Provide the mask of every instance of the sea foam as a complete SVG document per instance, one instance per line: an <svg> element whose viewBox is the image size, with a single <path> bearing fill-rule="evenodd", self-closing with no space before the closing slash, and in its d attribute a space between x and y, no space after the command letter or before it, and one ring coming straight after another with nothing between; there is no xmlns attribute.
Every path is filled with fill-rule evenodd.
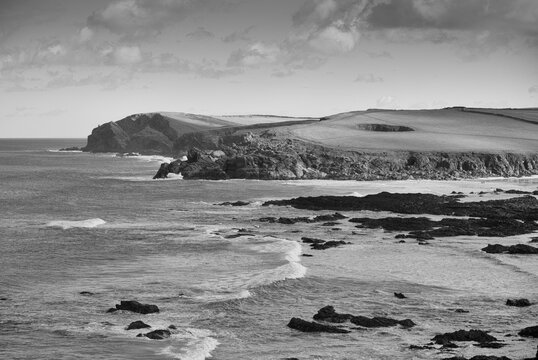
<svg viewBox="0 0 538 360"><path fill-rule="evenodd" d="M47 227L52 227L64 229L64 230L72 228L93 228L106 223L107 222L99 218L92 218L92 219L73 221L62 220L52 221L46 224Z"/></svg>
<svg viewBox="0 0 538 360"><path fill-rule="evenodd" d="M202 360L212 357L211 353L220 343L212 337L212 331L201 329L187 328L182 330L180 334L173 335L173 338L184 340L187 340L186 346L179 349L172 345L164 348L159 354L182 360Z"/></svg>

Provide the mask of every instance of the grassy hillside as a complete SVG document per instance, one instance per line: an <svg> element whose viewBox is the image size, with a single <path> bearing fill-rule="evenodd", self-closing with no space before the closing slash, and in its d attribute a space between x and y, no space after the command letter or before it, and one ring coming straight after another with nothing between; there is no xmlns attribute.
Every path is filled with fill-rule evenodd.
<svg viewBox="0 0 538 360"><path fill-rule="evenodd" d="M301 125L295 125L279 129L281 136L287 136L330 147L354 150L385 151L428 151L453 152L538 152L538 110L534 109L509 110L475 109L464 111L460 108L438 110L409 110L401 111L377 110L342 113L326 117L318 122ZM415 131L372 131L371 128L386 128L390 130L404 126ZM375 124L384 126L371 127Z"/></svg>

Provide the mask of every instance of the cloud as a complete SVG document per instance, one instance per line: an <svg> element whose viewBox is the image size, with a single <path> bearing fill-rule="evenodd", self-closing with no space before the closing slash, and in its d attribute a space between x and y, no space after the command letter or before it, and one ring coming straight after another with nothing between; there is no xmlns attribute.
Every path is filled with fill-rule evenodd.
<svg viewBox="0 0 538 360"><path fill-rule="evenodd" d="M370 73L368 74L359 74L355 80L355 82L372 83L379 83L384 82L384 79L382 77L376 76Z"/></svg>
<svg viewBox="0 0 538 360"><path fill-rule="evenodd" d="M356 48L362 36L381 36L389 41L400 42L413 42L452 43L469 48L476 47L473 53L487 53L501 46L505 46L507 41L524 38L530 46L538 46L538 0L467 0L463 1L441 0L307 0L293 16L294 32L289 36L290 41L307 43L313 50L328 54L349 52Z"/></svg>
<svg viewBox="0 0 538 360"><path fill-rule="evenodd" d="M382 58L391 59L393 58L392 54L387 51L382 51L378 52L366 52L367 55L371 58L377 59Z"/></svg>
<svg viewBox="0 0 538 360"><path fill-rule="evenodd" d="M186 36L195 40L202 40L212 38L216 36L214 34L203 27L198 27L197 29L187 34L186 35Z"/></svg>
<svg viewBox="0 0 538 360"><path fill-rule="evenodd" d="M115 64L119 65L123 65L136 64L142 62L142 54L140 48L137 46L122 46L115 49L112 53L112 58Z"/></svg>
<svg viewBox="0 0 538 360"><path fill-rule="evenodd" d="M251 41L251 39L248 35L254 27L256 26L252 25L243 30L230 33L230 34L222 38L222 42L228 43L240 41Z"/></svg>
<svg viewBox="0 0 538 360"><path fill-rule="evenodd" d="M275 63L278 59L281 53L281 49L277 45L258 42L253 44L252 44L246 48L238 49L232 52L227 62L228 66L253 67L263 64L268 64Z"/></svg>
<svg viewBox="0 0 538 360"><path fill-rule="evenodd" d="M91 14L87 19L87 27L98 30L104 29L118 35L124 39L142 39L157 35L166 27L181 21L195 13L206 11L223 11L228 9L235 3L229 0L121 0L117 0L112 2L102 9Z"/></svg>
<svg viewBox="0 0 538 360"><path fill-rule="evenodd" d="M538 94L538 85L533 85L535 86L531 86L528 90L529 93L532 94Z"/></svg>

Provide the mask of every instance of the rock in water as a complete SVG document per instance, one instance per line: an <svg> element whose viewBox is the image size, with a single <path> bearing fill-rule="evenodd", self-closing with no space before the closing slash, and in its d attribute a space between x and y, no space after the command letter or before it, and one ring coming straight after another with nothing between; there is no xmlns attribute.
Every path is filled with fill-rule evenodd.
<svg viewBox="0 0 538 360"><path fill-rule="evenodd" d="M525 328L518 333L520 336L527 337L531 337L538 338L538 324L537 326L533 326Z"/></svg>
<svg viewBox="0 0 538 360"><path fill-rule="evenodd" d="M531 304L528 299L520 298L522 299L509 299L506 301L506 305L508 306L521 307L526 307L531 305Z"/></svg>
<svg viewBox="0 0 538 360"><path fill-rule="evenodd" d="M440 335L436 335L432 340L438 344L443 344L448 343L452 341L473 341L481 343L494 342L498 340L494 337L481 330L473 330L475 329L467 331L465 330L460 330L450 333L445 333Z"/></svg>
<svg viewBox="0 0 538 360"><path fill-rule="evenodd" d="M399 299L403 299L408 298L402 293L396 293L395 291L394 296Z"/></svg>
<svg viewBox="0 0 538 360"><path fill-rule="evenodd" d="M135 321L130 323L126 328L126 330L139 329L146 328L150 328L151 326L139 320L140 321Z"/></svg>
<svg viewBox="0 0 538 360"><path fill-rule="evenodd" d="M155 330L151 332L144 334L138 334L137 337L146 337L155 340L160 340L168 338L171 336L171 332L169 330L163 329L165 330L159 329L161 330Z"/></svg>
<svg viewBox="0 0 538 360"><path fill-rule="evenodd" d="M143 304L137 301L121 301L120 304L116 304L115 306L116 310L124 310L142 314L158 313L159 312L159 308L155 305L147 304Z"/></svg>
<svg viewBox="0 0 538 360"><path fill-rule="evenodd" d="M294 317L290 321L287 326L293 329L298 330L304 332L318 332L339 333L349 333L350 331L333 326L320 324L315 322L309 322L299 318Z"/></svg>

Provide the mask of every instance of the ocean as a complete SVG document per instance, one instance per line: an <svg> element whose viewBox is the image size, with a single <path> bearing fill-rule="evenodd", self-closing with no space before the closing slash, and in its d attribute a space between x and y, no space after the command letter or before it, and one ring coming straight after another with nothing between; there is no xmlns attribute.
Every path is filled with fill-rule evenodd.
<svg viewBox="0 0 538 360"><path fill-rule="evenodd" d="M260 223L259 218L269 216L310 216L328 213L280 207L261 207L264 200L316 195L365 195L384 191L447 194L453 191L474 192L462 201L511 197L491 193L494 188L536 190L538 179L484 179L460 181L262 181L248 180L206 181L182 180L179 175L166 180L151 180L163 158L158 156L120 157L115 155L56 151L60 148L85 145L85 139L0 139L0 358L5 359L377 359L428 359L485 354L518 358L529 357L536 352L537 340L521 341L516 334L520 329L537 324L538 306L517 308L504 306L507 298L526 298L538 303L538 262L534 256L487 254L479 250L489 243L528 243L533 234L496 239L461 236L430 241L428 246L419 246L413 239L399 244L392 234L379 229L358 229L345 220L334 226L300 223L291 225ZM285 326L293 316L309 320L324 305L333 305L338 312L413 320L417 326L353 330L350 334L302 333ZM410 345L426 345L434 335L460 329L483 329L507 343L502 349L483 349L461 342L459 349L409 349ZM139 319L159 330L175 325L171 338L157 341L135 336L148 330L125 330L126 325ZM122 312L105 312L123 299L158 305L161 313L144 315ZM303 236L346 241L352 244L323 251L312 250L300 241ZM383 217L388 213L346 212L347 217ZM217 204L237 200L249 201L248 206L234 207ZM403 292L408 299L395 299L393 292ZM454 309L465 309L469 313L456 313Z"/></svg>

